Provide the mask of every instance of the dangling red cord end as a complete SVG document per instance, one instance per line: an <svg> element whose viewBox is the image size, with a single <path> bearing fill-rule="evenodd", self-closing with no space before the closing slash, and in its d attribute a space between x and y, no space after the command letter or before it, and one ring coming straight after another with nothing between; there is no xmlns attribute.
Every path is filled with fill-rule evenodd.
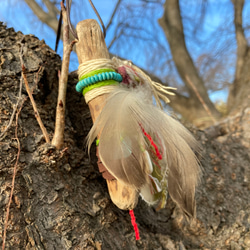
<svg viewBox="0 0 250 250"><path fill-rule="evenodd" d="M137 225L136 220L134 213L133 209L132 211L131 209L129 212L131 218L131 222L134 228L136 240L140 240L139 230Z"/></svg>

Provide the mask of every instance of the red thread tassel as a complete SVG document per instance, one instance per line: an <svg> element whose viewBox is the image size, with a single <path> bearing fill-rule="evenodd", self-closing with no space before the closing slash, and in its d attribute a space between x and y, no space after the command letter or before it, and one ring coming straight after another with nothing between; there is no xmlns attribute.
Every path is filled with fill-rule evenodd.
<svg viewBox="0 0 250 250"><path fill-rule="evenodd" d="M140 239L139 230L137 225L136 220L134 213L133 209L132 211L131 209L129 212L131 218L131 222L134 228L136 240L139 240Z"/></svg>

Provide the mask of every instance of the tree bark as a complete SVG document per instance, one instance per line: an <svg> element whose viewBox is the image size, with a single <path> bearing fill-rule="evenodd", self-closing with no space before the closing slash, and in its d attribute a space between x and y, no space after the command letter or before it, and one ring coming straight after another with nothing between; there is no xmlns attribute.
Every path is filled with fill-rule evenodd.
<svg viewBox="0 0 250 250"><path fill-rule="evenodd" d="M201 160L204 170L204 175L197 191L197 221L188 224L169 198L167 208L157 212L140 200L134 211L140 231L141 240L136 242L133 229L128 212L120 210L111 202L105 181L97 170L95 152L91 152L91 156L86 155L84 140L92 124L89 110L82 96L75 91L76 75L70 75L68 85L65 136L65 148L58 150L45 142L24 88L22 90L22 98L24 102L18 121L18 137L20 141L21 149L7 230L6 249L86 249L90 250L99 249L153 249L248 249L250 245L250 200L249 196L250 180L249 162L250 134L250 109L248 108L205 131L192 130L204 148ZM23 58L28 80L40 115L49 133L53 133L58 83L57 72L60 68L60 57L43 42L31 35L23 36L21 32L16 32L12 29L8 29L0 22L0 122L2 130L8 125L19 90L21 71L21 65L19 57L20 42L23 42ZM16 124L12 124L0 141L0 245L2 245L2 235L11 185L11 180L19 146L14 141Z"/></svg>
<svg viewBox="0 0 250 250"><path fill-rule="evenodd" d="M188 90L189 95L193 102L196 107L201 105L201 104L197 97L193 88L189 83L188 78L191 81L210 110L214 118L218 118L220 115L211 101L209 97L203 81L194 65L193 61L186 47L185 41L182 21L180 12L179 1L177 0L166 0L164 6L164 11L163 18L159 19L159 23L162 28L169 43L173 58L175 64L179 74ZM208 116L204 109L203 114L199 113L201 116L200 118Z"/></svg>
<svg viewBox="0 0 250 250"><path fill-rule="evenodd" d="M250 92L249 87L250 89L249 76L250 56L249 47L244 32L242 18L242 13L244 5L245 0L232 0L234 7L234 20L235 30L237 45L237 58L236 63L235 78L230 90L228 101L228 108L231 112L241 108L250 104Z"/></svg>
<svg viewBox="0 0 250 250"><path fill-rule="evenodd" d="M242 13L244 5L244 0L232 0L232 2L234 5L234 21L235 29L237 44L237 59L236 66L235 79L236 83L234 87L237 92L237 85L241 83L237 82L240 79L242 71L244 65L244 61L245 57L247 54L248 47L247 45L247 41L244 34L244 30L242 24Z"/></svg>

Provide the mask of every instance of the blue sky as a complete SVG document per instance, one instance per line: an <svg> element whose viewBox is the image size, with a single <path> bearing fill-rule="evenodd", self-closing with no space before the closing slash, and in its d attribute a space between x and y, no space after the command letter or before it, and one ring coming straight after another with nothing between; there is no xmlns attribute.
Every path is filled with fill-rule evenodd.
<svg viewBox="0 0 250 250"><path fill-rule="evenodd" d="M48 44L53 50L55 46L56 36L53 30L49 27L40 22L38 18L34 16L32 12L24 1L16 0L5 0L1 2L0 16L0 20L6 23L8 27L13 27L16 31L20 31L25 34L33 34L40 39L44 39L47 45ZM107 24L113 11L114 5L112 0L105 1L104 5L102 0L94 0L95 5L105 24ZM77 12L78 18L74 13L74 5L72 5L71 16L73 24L75 24L79 21L90 18L97 19L97 18L94 12L87 1L82 7L80 13L83 15L79 16L79 12ZM78 66L77 58L74 56L72 64L70 67L71 70L75 70ZM107 44L111 41L112 37L109 31L106 38ZM61 56L62 52L62 42L60 42L58 52ZM82 6L78 1L74 1L77 8Z"/></svg>
<svg viewBox="0 0 250 250"><path fill-rule="evenodd" d="M196 61L202 53L211 53L211 47L213 48L214 58L216 54L223 46L224 40L223 35L226 35L222 29L228 25L231 30L230 45L228 51L231 55L230 60L235 60L234 56L236 45L234 37L234 29L232 24L233 16L233 7L230 0L207 0L207 10L203 25L199 25L199 5L197 5L197 0L187 0L181 1L181 8L183 15L187 46L192 55L193 60ZM21 31L25 34L33 34L40 39L44 39L47 44L54 50L56 36L53 30L41 23L28 7L24 1L16 0L5 0L1 2L0 17L0 21L6 22L8 27L13 27L17 31ZM131 60L136 64L146 69L151 67L149 57L154 58L154 54L158 47L154 44L147 46L140 42L129 47L125 39L124 50L117 50L118 46L112 47L111 52ZM88 3L83 1L73 1L71 15L74 24L83 19L92 18L96 19L95 14ZM154 9L153 5L145 11L145 15L152 15L152 23L154 23L157 30L157 38L163 47L168 47L165 36L159 27L157 27L157 19L162 16L163 10L160 6ZM93 1L101 16L106 25L109 20L111 15L116 1L112 0L93 0ZM179 81L175 68L172 70L167 68L163 69L153 70L160 78L163 75L169 75L168 79L171 85L171 79L175 78L175 81ZM210 95L213 101L221 99L225 101L227 96L227 91L222 90ZM231 82L233 81L233 74L234 68L232 64L229 68L228 61L224 59L225 66ZM219 27L222 28L221 32L219 42L210 41L211 36ZM246 22L250 7L250 1L246 1L245 7L243 13L245 23ZM107 45L111 43L115 25L107 33L106 41ZM77 58L74 54L71 61L70 70L75 70L78 66ZM141 4L141 0L125 0L126 4L131 3L135 4L134 10L137 4ZM121 8L116 18L115 22L124 17L124 13ZM58 51L59 54L62 54L62 43L61 41ZM197 26L195 31L194 28L194 18L197 18ZM144 23L150 34L152 28L147 27L148 23ZM166 59L159 57L160 60Z"/></svg>

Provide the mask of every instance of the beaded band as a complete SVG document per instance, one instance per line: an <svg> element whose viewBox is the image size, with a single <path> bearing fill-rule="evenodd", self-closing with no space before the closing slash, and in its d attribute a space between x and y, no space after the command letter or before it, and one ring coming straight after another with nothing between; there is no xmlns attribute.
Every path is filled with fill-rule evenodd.
<svg viewBox="0 0 250 250"><path fill-rule="evenodd" d="M88 73L83 75L79 78L79 82L80 81L86 78L93 76L97 74L108 72L116 72L115 70L108 68L102 68L104 69L99 69L92 71L91 71Z"/></svg>
<svg viewBox="0 0 250 250"><path fill-rule="evenodd" d="M76 91L78 92L82 92L85 87L86 89L86 87L96 83L108 80L114 80L118 82L120 82L122 81L122 77L119 73L113 72L105 72L103 73L97 74L93 76L88 77L79 81L76 86Z"/></svg>

